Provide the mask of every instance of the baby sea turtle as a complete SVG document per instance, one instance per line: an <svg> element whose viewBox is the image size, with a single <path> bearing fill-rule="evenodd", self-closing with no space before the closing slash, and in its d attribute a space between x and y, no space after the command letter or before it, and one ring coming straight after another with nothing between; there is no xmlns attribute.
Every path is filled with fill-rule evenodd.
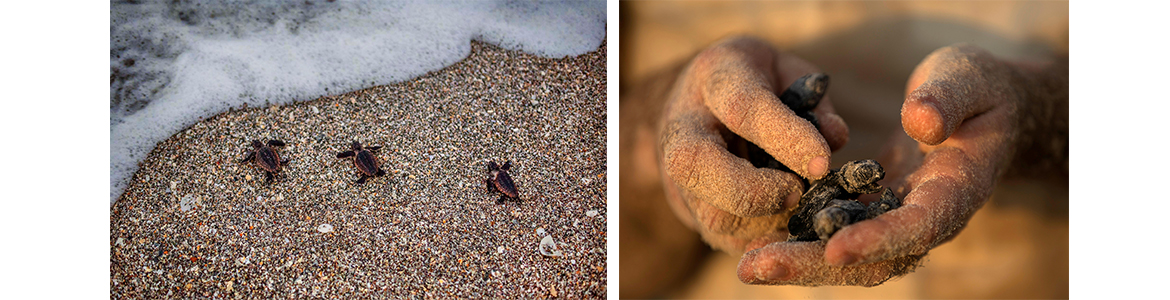
<svg viewBox="0 0 1170 300"><path fill-rule="evenodd" d="M380 149L381 146L364 147L357 141L352 142L352 150L338 153L337 157L342 158L353 157L353 161L359 172L360 178L355 182L361 184L371 177L385 175L385 171L379 168L377 158L370 152Z"/></svg>
<svg viewBox="0 0 1170 300"><path fill-rule="evenodd" d="M266 145L257 139L252 142L253 150L248 152L248 155L240 162L246 162L253 161L260 168L265 171L267 178L267 182L271 183L275 173L279 173L284 165L288 164L289 160L282 160L274 147L281 147L286 146L284 142L277 140L270 140Z"/></svg>
<svg viewBox="0 0 1170 300"><path fill-rule="evenodd" d="M812 111L817 106L824 96L827 90L829 83L829 76L822 73L814 73L805 75L799 78L790 86L778 96L783 104L787 106L798 116L805 119L820 130L819 122Z"/></svg>
<svg viewBox="0 0 1170 300"><path fill-rule="evenodd" d="M511 167L511 161L506 161L502 167L498 165L493 161L488 162L489 177L484 180L489 193L494 190L499 192L503 195L496 202L501 205L507 198L515 199L516 201L520 200L516 187L511 177L508 173Z"/></svg>
<svg viewBox="0 0 1170 300"><path fill-rule="evenodd" d="M827 240L840 229L851 224L876 217L886 212L901 207L902 201L893 194L891 189L883 187L877 182L885 177L885 171L877 161L870 159L847 162L842 168L832 170L821 179L814 181L800 199L796 213L789 218L788 227L790 235L789 241L806 241ZM856 200L860 195L882 193L880 199L871 203L867 206Z"/></svg>

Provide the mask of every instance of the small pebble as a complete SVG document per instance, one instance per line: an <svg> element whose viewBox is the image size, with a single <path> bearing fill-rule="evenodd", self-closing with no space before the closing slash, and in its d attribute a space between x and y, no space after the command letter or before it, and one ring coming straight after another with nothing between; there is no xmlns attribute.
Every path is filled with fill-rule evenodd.
<svg viewBox="0 0 1170 300"><path fill-rule="evenodd" d="M322 224L317 227L317 231L321 232L322 233L327 233L332 232L334 228L333 227L332 225L325 223L327 224Z"/></svg>
<svg viewBox="0 0 1170 300"><path fill-rule="evenodd" d="M181 210L184 212L190 211L195 205L195 197L189 194L181 198L180 202Z"/></svg>
<svg viewBox="0 0 1170 300"><path fill-rule="evenodd" d="M539 236L544 236L546 235L546 231L542 228L537 228L536 230L536 234Z"/></svg>
<svg viewBox="0 0 1170 300"><path fill-rule="evenodd" d="M598 210L590 210L586 212L586 215L589 217L594 217L598 215L600 215L599 214Z"/></svg>

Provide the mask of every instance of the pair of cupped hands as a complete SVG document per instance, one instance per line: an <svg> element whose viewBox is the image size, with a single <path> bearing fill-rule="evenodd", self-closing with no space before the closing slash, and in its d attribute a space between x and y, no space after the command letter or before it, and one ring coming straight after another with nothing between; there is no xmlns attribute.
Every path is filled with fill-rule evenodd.
<svg viewBox="0 0 1170 300"><path fill-rule="evenodd" d="M894 190L904 206L874 218L847 226L826 241L787 242L786 224L806 187L801 177L814 181L829 173L831 153L848 142L848 126L835 111L832 99L826 96L813 110L819 129L786 107L776 96L803 75L820 72L815 66L791 54L779 51L763 41L745 36L725 39L699 53L678 77L669 93L659 129L659 157L668 202L684 222L695 230L713 247L734 254L743 253L736 273L741 281L752 284L849 285L873 286L913 270L927 251L954 237L990 196L997 177L1011 158L1019 131L1017 124L1026 96L1019 79L1023 68L1012 62L1000 59L975 46L962 44L938 49L926 57L909 76L900 121L906 134L893 139L877 158L887 173L881 184ZM796 173L754 167L751 162L728 151L730 138L752 142Z"/></svg>

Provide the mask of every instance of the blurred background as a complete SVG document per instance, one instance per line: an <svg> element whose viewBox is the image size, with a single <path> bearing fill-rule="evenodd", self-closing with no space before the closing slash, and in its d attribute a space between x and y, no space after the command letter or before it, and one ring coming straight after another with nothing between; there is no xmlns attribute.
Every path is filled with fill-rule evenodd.
<svg viewBox="0 0 1170 300"><path fill-rule="evenodd" d="M620 3L620 191L620 289L622 298L870 298L1068 298L1068 173L1039 178L1001 178L991 198L955 239L932 250L915 272L874 287L836 287L751 286L740 283L735 274L738 258L710 249L696 233L683 226L664 201L654 150L657 138L655 130L659 104L650 96L669 88L670 79L696 53L720 39L743 34L759 37L818 66L833 78L828 93L850 129L850 143L833 155L834 168L848 160L874 158L891 135L902 134L899 115L907 78L916 65L933 50L959 42L973 43L1000 57L1012 59L1041 59L1068 55L1068 1L891 2L797 2L658 1Z"/></svg>

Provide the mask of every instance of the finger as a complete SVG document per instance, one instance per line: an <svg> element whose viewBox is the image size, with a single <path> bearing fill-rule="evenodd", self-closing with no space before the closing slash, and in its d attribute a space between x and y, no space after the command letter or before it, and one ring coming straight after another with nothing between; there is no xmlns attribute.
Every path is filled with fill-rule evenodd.
<svg viewBox="0 0 1170 300"><path fill-rule="evenodd" d="M837 114L831 104L831 101L827 95L813 110L820 126L820 132L830 147L831 151L836 151L843 147L849 141L849 131L847 126L843 119Z"/></svg>
<svg viewBox="0 0 1170 300"><path fill-rule="evenodd" d="M787 229L782 229L769 234L755 238L745 246L744 251L752 251L766 246L775 243L785 242L789 234ZM788 218L784 218L785 222Z"/></svg>
<svg viewBox="0 0 1170 300"><path fill-rule="evenodd" d="M693 66L697 78L701 78L700 92L705 104L718 119L731 131L754 143L782 163L805 178L820 179L828 170L830 150L826 141L811 123L797 116L777 98L772 64L776 57L770 47L761 42L753 40L737 40L708 49L697 57Z"/></svg>
<svg viewBox="0 0 1170 300"><path fill-rule="evenodd" d="M771 242L782 241L787 238L787 231L782 229L786 224L789 214L785 213L749 218L737 216L715 207L704 201L690 197L692 203L689 203L701 228L699 231L706 242L716 248L734 254L760 247Z"/></svg>
<svg viewBox="0 0 1170 300"><path fill-rule="evenodd" d="M835 151L843 147L848 141L848 128L845 122L836 112L827 93L813 110L819 124L821 134L830 147L831 151ZM776 74L776 89L785 89L793 84L797 79L808 74L822 72L810 63L796 56L782 52L778 52L773 67Z"/></svg>
<svg viewBox="0 0 1170 300"><path fill-rule="evenodd" d="M909 194L904 197L904 206L870 220L860 222L844 228L833 236L826 247L825 259L832 265L850 265L878 261L906 255L921 254L950 238L962 228L974 213L988 198L997 175L1003 167L999 162L1004 161L1010 149L1012 135L1004 134L1001 127L1007 116L1005 109L998 109L971 119L949 140L926 155L920 168L908 177L905 187L909 188Z"/></svg>
<svg viewBox="0 0 1170 300"><path fill-rule="evenodd" d="M681 113L668 116L669 120L663 128L663 163L666 171L672 181L692 196L707 202L717 208L738 216L753 217L777 214L797 205L802 189L800 178L793 174L773 169L756 168L749 162L728 152L725 144L716 127L718 123L712 116L698 113L687 114Z"/></svg>
<svg viewBox="0 0 1170 300"><path fill-rule="evenodd" d="M741 282L752 284L819 286L824 285L846 285L875 286L891 278L905 274L913 270L921 256L910 256L868 264L853 266L835 266L826 264L822 257L824 250L824 242L785 242L783 243L774 243L744 254L737 268L737 275Z"/></svg>
<svg viewBox="0 0 1170 300"><path fill-rule="evenodd" d="M741 221L739 217L722 210L714 207L704 201L701 201L684 190L680 192L686 195L685 199L687 207L691 213L692 218L697 225L696 230L704 242L715 249L731 253L741 252L747 242L736 238L730 234Z"/></svg>
<svg viewBox="0 0 1170 300"><path fill-rule="evenodd" d="M968 180L938 169L953 167L954 160L962 160L960 151L949 149L927 156L923 170L932 173L928 179L912 189L905 199L903 206L872 219L860 222L844 228L833 236L826 246L825 261L833 265L854 265L884 260L901 255L916 254L923 254L935 245L941 242L940 238L949 236L965 225L967 218L960 216L969 215L973 209L970 203L978 192L974 187L962 183Z"/></svg>
<svg viewBox="0 0 1170 300"><path fill-rule="evenodd" d="M931 145L937 145L949 137L964 120L987 111L999 104L1006 103L1011 93L1007 73L996 67L997 62L994 57L977 47L966 45L958 45L942 48L932 53L914 70L908 83L908 92L901 111L902 124L907 134L917 141Z"/></svg>

